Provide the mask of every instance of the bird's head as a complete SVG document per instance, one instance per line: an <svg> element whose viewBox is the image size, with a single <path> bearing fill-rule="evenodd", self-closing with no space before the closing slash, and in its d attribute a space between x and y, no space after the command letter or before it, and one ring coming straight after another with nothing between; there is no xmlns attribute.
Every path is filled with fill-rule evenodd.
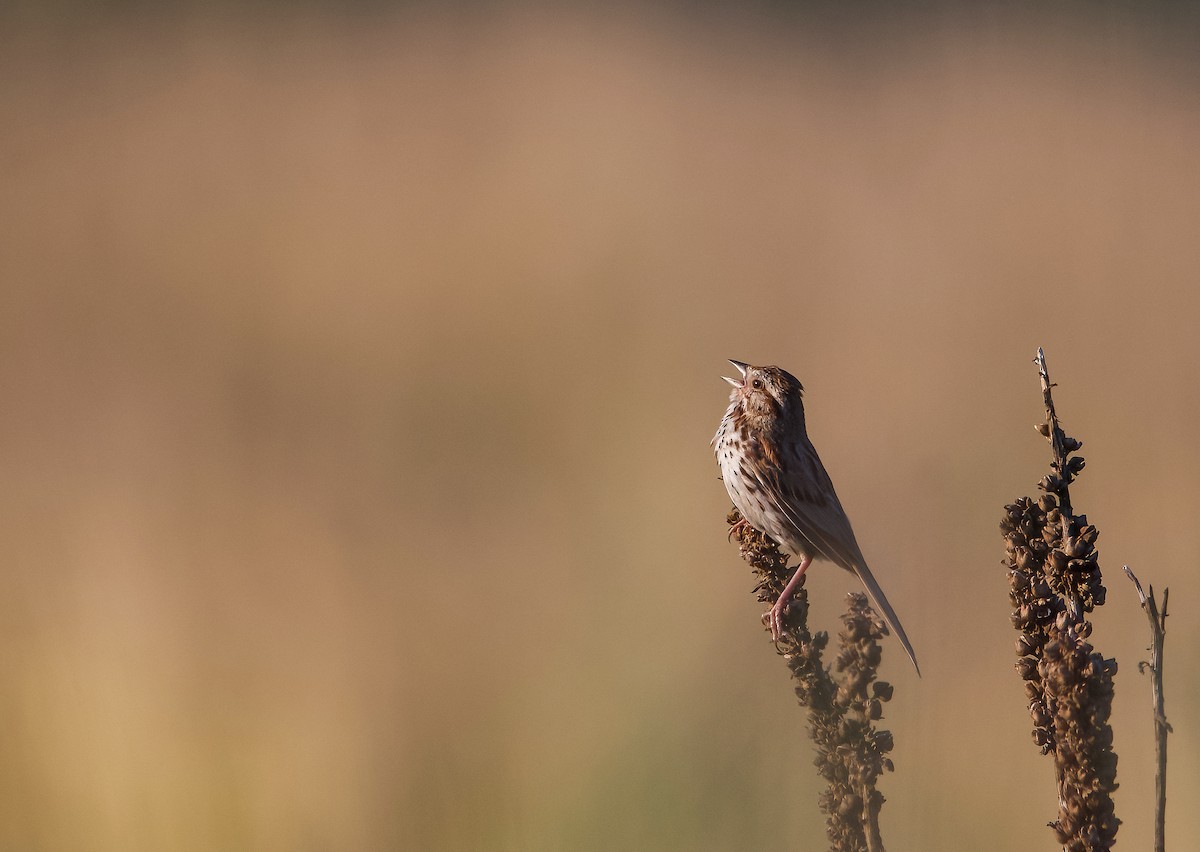
<svg viewBox="0 0 1200 852"><path fill-rule="evenodd" d="M734 387L730 400L752 424L760 428L767 428L797 419L803 424L803 387L797 379L785 370L775 366L755 366L731 359L730 361L739 372L740 378L722 377Z"/></svg>

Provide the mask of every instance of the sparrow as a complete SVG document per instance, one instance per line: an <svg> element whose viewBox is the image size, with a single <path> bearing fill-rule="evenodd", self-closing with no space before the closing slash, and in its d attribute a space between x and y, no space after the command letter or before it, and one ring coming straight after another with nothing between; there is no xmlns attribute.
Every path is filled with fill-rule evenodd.
<svg viewBox="0 0 1200 852"><path fill-rule="evenodd" d="M919 676L920 670L910 642L892 606L870 570L824 465L807 434L802 385L793 375L776 366L755 366L731 359L740 374L739 378L722 377L733 386L729 405L712 442L728 495L746 522L775 541L785 551L800 561L773 608L764 616L776 642L781 636L783 614L810 564L817 558L832 562L859 577L872 602L905 649Z"/></svg>

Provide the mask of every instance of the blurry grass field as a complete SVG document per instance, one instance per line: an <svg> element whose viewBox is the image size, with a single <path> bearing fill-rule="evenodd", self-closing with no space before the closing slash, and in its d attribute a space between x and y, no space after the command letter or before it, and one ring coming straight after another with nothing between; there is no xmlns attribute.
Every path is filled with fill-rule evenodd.
<svg viewBox="0 0 1200 852"><path fill-rule="evenodd" d="M1096 525L1109 596L1093 641L1120 662L1114 713L1123 847L1148 846L1153 789L1149 685L1137 673L1148 631L1120 564L1173 593L1166 652L1167 711L1172 724L1168 847L1196 846L1200 661L1195 553L1200 542L1200 335L1200 118L1196 63L1156 26L1136 18L1007 20L951 12L891 29L780 25L750 14L717 19L644 9L493 7L477 14L415 6L343 17L311 7L287 21L192 12L90 17L85 25L15 18L0 38L0 400L0 526L8 557L0 582L1 849L544 850L824 848L810 744L723 520L728 507L708 443L726 404L725 358L781 364L806 383L810 428L873 567L909 630L926 676L917 681L896 646L885 659L897 772L884 780L883 836L892 849L1052 849L1053 771L1034 749L1012 649L998 522L1004 502L1032 491L1048 460L1032 353L1046 346L1061 417L1089 460L1074 500ZM835 630L849 575L819 565L810 579L814 626Z"/></svg>

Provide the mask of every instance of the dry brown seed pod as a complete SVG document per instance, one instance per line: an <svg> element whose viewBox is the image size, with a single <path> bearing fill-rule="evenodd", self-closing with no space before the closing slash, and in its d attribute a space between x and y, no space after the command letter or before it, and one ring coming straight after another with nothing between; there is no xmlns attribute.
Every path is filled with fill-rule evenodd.
<svg viewBox="0 0 1200 852"><path fill-rule="evenodd" d="M861 798L854 794L844 797L839 805L838 810L839 815L844 817L861 812L862 802Z"/></svg>
<svg viewBox="0 0 1200 852"><path fill-rule="evenodd" d="M1038 672L1037 661L1032 657L1026 656L1018 659L1015 668L1021 678L1027 681L1033 680L1039 677Z"/></svg>
<svg viewBox="0 0 1200 852"><path fill-rule="evenodd" d="M1041 702L1034 702L1031 706L1031 717L1034 723L1037 727L1042 728L1049 726L1052 721L1044 706Z"/></svg>

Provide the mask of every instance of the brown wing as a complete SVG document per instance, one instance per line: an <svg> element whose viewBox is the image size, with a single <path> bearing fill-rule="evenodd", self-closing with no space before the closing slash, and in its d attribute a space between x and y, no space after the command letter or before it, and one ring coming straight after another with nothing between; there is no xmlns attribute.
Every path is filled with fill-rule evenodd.
<svg viewBox="0 0 1200 852"><path fill-rule="evenodd" d="M902 644L919 675L920 671L912 646L893 608L867 565L829 476L807 436L781 450L789 455L782 465L770 466L760 478L765 493L780 513L787 518L793 528L811 544L816 555L820 555L858 576L872 601Z"/></svg>
<svg viewBox="0 0 1200 852"><path fill-rule="evenodd" d="M810 441L803 437L780 448L787 456L780 464L769 468L771 476L764 486L774 505L790 521L792 526L812 544L815 554L835 563L847 570L854 571L864 560L850 523L837 495L832 482Z"/></svg>

